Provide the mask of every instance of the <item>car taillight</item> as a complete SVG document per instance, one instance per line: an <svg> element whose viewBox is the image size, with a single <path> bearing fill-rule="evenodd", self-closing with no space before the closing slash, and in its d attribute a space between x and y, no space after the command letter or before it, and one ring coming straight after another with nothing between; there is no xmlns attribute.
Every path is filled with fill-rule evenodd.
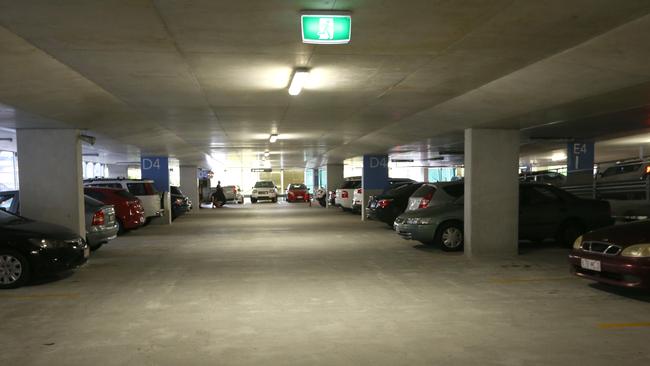
<svg viewBox="0 0 650 366"><path fill-rule="evenodd" d="M358 189L357 189L356 193L359 194L360 194L364 191L360 188Z"/></svg>
<svg viewBox="0 0 650 366"><path fill-rule="evenodd" d="M346 191L342 191L341 196L343 198L348 198L349 196L348 192Z"/></svg>
<svg viewBox="0 0 650 366"><path fill-rule="evenodd" d="M433 194L433 192L431 192L422 197L422 198L418 207L419 208L427 208L429 203L432 198Z"/></svg>
<svg viewBox="0 0 650 366"><path fill-rule="evenodd" d="M392 200L388 199L382 199L378 201L377 202L377 206L383 209L384 208L388 207L391 204Z"/></svg>
<svg viewBox="0 0 650 366"><path fill-rule="evenodd" d="M92 224L93 226L104 225L105 221L105 216L103 211L102 210L98 210L93 216L92 220Z"/></svg>
<svg viewBox="0 0 650 366"><path fill-rule="evenodd" d="M233 193L236 194L237 194L237 189L235 188L233 188Z"/></svg>

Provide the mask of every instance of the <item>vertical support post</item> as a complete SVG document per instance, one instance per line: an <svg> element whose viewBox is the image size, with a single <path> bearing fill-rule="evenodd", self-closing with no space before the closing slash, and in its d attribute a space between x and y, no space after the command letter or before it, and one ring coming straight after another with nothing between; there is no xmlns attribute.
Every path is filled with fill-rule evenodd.
<svg viewBox="0 0 650 366"><path fill-rule="evenodd" d="M519 155L519 130L465 129L465 175L464 222L465 254L470 257L508 257L518 254L518 227L519 181L518 177Z"/></svg>
<svg viewBox="0 0 650 366"><path fill-rule="evenodd" d="M388 157L385 153L380 155L364 155L363 158L362 183L362 188L361 217L362 221L365 221L366 217L366 206L370 196L380 194L386 189L387 189L389 184L388 167Z"/></svg>
<svg viewBox="0 0 650 366"><path fill-rule="evenodd" d="M18 129L16 133L17 141L17 155L19 162L20 200L20 215L36 220L57 224L70 229L82 237L86 236L85 224L81 143L79 130L74 129Z"/></svg>

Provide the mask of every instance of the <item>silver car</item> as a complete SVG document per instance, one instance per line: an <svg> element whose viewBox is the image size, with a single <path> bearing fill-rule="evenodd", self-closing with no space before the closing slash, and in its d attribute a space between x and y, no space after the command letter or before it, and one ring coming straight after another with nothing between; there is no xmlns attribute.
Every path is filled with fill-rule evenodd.
<svg viewBox="0 0 650 366"><path fill-rule="evenodd" d="M244 197L239 186L235 185L229 185L227 186L223 186L222 188L227 202L233 202L241 204L245 203L244 202Z"/></svg>

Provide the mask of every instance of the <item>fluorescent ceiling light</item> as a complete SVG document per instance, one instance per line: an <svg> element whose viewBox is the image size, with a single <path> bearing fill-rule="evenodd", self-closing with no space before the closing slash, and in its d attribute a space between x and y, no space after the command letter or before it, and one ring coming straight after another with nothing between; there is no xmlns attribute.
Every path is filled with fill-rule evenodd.
<svg viewBox="0 0 650 366"><path fill-rule="evenodd" d="M271 134L269 140L270 143L274 143L276 142L278 138L278 134Z"/></svg>
<svg viewBox="0 0 650 366"><path fill-rule="evenodd" d="M288 91L290 95L295 96L299 94L307 80L310 72L306 69L295 69Z"/></svg>

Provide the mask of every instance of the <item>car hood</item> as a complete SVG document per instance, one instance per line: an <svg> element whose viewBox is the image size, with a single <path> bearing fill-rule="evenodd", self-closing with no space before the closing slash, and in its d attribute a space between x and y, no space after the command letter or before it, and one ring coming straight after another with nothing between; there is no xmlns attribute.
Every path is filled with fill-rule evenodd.
<svg viewBox="0 0 650 366"><path fill-rule="evenodd" d="M24 221L3 225L0 228L3 232L9 235L14 235L24 237L41 237L45 239L68 240L73 240L79 237L75 232L63 226L25 219Z"/></svg>
<svg viewBox="0 0 650 366"><path fill-rule="evenodd" d="M624 247L641 243L650 243L650 220L644 220L631 223L606 227L589 232L583 235L583 240L588 241L598 241L612 243Z"/></svg>
<svg viewBox="0 0 650 366"><path fill-rule="evenodd" d="M402 218L420 218L433 217L455 211L463 211L463 205L451 203L443 203L445 204L433 205L435 206L405 212L398 217Z"/></svg>

